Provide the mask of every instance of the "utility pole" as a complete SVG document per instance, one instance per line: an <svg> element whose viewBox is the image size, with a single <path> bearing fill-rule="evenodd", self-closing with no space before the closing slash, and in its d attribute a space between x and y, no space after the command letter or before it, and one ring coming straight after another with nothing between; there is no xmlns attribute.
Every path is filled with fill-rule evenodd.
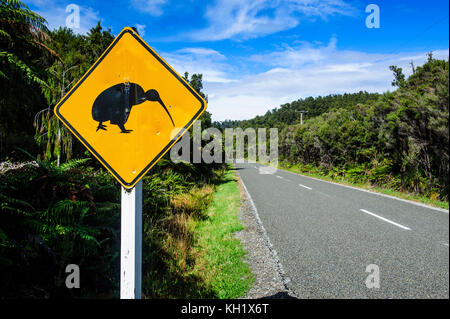
<svg viewBox="0 0 450 319"><path fill-rule="evenodd" d="M303 125L303 115L304 113L308 113L308 111L302 110L299 111L295 110L295 112L300 113L300 125Z"/></svg>
<svg viewBox="0 0 450 319"><path fill-rule="evenodd" d="M414 60L411 60L410 65L411 65L413 74L415 74L415 67L413 61Z"/></svg>

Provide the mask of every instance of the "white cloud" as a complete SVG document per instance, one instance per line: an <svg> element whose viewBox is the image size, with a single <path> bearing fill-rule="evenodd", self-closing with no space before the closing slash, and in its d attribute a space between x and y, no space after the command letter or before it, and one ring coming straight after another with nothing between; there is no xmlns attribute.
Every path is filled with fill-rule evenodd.
<svg viewBox="0 0 450 319"><path fill-rule="evenodd" d="M185 48L175 51L182 54L184 53L196 55L211 56L215 56L216 58L225 59L226 59L224 55L215 50L207 48L202 48L196 47L198 48Z"/></svg>
<svg viewBox="0 0 450 319"><path fill-rule="evenodd" d="M138 32L141 37L145 36L145 31L146 25L137 24L135 25Z"/></svg>
<svg viewBox="0 0 450 319"><path fill-rule="evenodd" d="M204 79L205 92L209 94L208 110L212 113L214 120L235 119L246 119L265 114L268 110L278 107L282 104L310 96L357 92L363 90L370 92L382 92L395 89L390 85L393 78L392 72L388 69L390 65L396 65L402 67L406 76L411 74L409 63L412 59L416 66L423 64L427 59L426 52L418 52L391 54L371 54L357 51L339 50L333 38L327 46L315 46L307 44L294 48L288 47L283 50L250 57L253 62L257 62L269 68L268 71L242 77L235 76L232 82L215 83L208 81L207 75ZM434 58L448 59L449 51L445 50L434 51ZM227 72L222 75L227 78Z"/></svg>
<svg viewBox="0 0 450 319"><path fill-rule="evenodd" d="M205 15L209 25L204 29L191 32L187 37L197 41L214 41L232 38L239 39L248 39L266 35L289 29L297 26L302 18L307 19L315 17L319 17L323 19L333 15L351 15L355 12L353 8L341 0L255 0L251 1L233 0L218 0L212 5L207 7Z"/></svg>
<svg viewBox="0 0 450 319"><path fill-rule="evenodd" d="M131 1L134 7L142 12L148 13L149 14L153 16L159 16L163 15L164 12L163 7L167 2L167 0L133 0Z"/></svg>
<svg viewBox="0 0 450 319"><path fill-rule="evenodd" d="M213 49L197 47L198 48L184 48L171 53L163 53L162 55L167 61L179 74L183 75L186 70L189 74L198 73L203 74L203 79L208 82L227 83L234 81L229 75L232 71L232 67L226 63L226 57L219 52Z"/></svg>

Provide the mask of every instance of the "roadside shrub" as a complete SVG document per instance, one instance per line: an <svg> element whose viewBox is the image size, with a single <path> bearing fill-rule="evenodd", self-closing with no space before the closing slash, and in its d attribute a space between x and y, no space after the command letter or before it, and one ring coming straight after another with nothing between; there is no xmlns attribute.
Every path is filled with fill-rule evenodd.
<svg viewBox="0 0 450 319"><path fill-rule="evenodd" d="M36 161L38 165L26 165L0 174L0 297L5 298L48 298L85 297L96 295L111 295L118 287L119 245L118 233L120 218L119 196L118 187L114 193L107 185L114 183L108 175L100 173L95 175L79 167L85 164L86 160L73 160L60 167L56 167L50 163ZM81 277L81 288L69 290L65 286L65 269L68 264L76 264L80 267Z"/></svg>

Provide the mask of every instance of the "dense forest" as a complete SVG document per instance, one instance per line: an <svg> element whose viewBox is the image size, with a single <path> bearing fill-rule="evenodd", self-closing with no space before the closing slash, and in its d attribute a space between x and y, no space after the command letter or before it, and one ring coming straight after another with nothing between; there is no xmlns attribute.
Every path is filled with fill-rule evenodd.
<svg viewBox="0 0 450 319"><path fill-rule="evenodd" d="M80 156L84 151L72 138L68 131L60 125L53 113L53 108L62 97L69 90L76 80L80 78L114 39L110 30L104 31L99 23L85 35L76 35L69 29L65 28L49 31L43 18L31 11L19 1L2 1L1 8L2 19L0 23L0 137L1 141L0 158L9 158L13 159L22 155L15 150L19 146L44 159L49 159L62 156L69 160L76 151L75 156ZM14 17L9 20L5 17Z"/></svg>
<svg viewBox="0 0 450 319"><path fill-rule="evenodd" d="M326 175L337 179L341 178L354 182L367 182L373 185L424 195L429 198L448 201L449 185L449 62L435 59L429 52L427 62L423 65L415 68L412 75L406 78L401 68L394 66L390 67L394 74L393 86L397 87L395 91L382 94L370 94L366 92L302 99L289 103L249 120L215 122L216 127L279 127L279 152L281 165L289 167L295 164L302 171ZM304 117L304 125L300 125L300 115L297 111L307 111Z"/></svg>
<svg viewBox="0 0 450 319"><path fill-rule="evenodd" d="M360 91L362 92L354 94L330 95L323 97L309 97L281 105L280 107L269 111L264 115L247 120L227 120L219 122L218 121L214 122L214 125L219 128L239 127L243 128L252 127L256 128L259 127L276 127L280 128L289 125L300 123L300 111L306 111L304 119L308 118L315 117L336 108L343 107L360 103L365 103L376 100L380 94L376 93L369 93Z"/></svg>

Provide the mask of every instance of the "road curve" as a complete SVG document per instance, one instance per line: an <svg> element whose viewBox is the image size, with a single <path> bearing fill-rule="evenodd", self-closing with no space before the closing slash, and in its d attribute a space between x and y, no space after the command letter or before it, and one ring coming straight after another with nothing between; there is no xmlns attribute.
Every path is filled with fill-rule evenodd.
<svg viewBox="0 0 450 319"><path fill-rule="evenodd" d="M252 163L237 163L235 166L255 205L260 218L270 240L290 281L288 285L300 298L449 298L449 215L447 211L409 202L292 173L278 169L274 174L264 174L264 165Z"/></svg>

